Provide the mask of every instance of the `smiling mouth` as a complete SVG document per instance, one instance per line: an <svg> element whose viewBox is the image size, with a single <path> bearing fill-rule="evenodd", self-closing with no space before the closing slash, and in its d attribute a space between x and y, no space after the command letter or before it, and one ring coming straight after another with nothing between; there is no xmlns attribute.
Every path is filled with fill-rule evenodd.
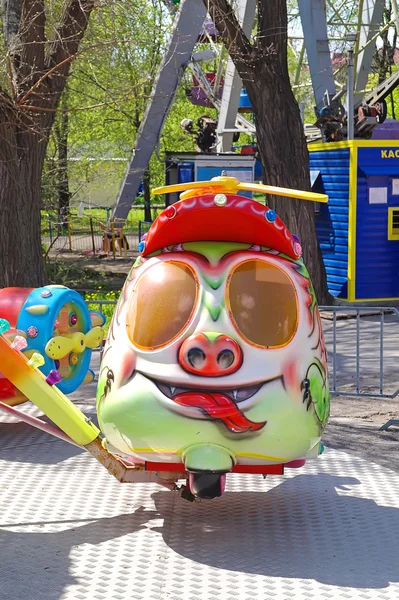
<svg viewBox="0 0 399 600"><path fill-rule="evenodd" d="M197 408L209 419L221 421L231 433L245 433L258 431L266 425L266 421L262 422L254 422L248 419L240 407L240 403L244 402L253 396L261 389L265 382L260 384L240 388L211 390L213 389L196 389L170 386L153 380L153 382L161 392L165 396L180 406L190 408Z"/></svg>
<svg viewBox="0 0 399 600"><path fill-rule="evenodd" d="M215 395L216 394L221 394L228 397L236 403L239 403L250 398L258 392L263 385L263 383L256 385L233 389L208 389L194 390L191 388L176 387L167 385L159 382L154 381L158 388L164 395L173 400L178 396L186 393L191 394L195 393Z"/></svg>

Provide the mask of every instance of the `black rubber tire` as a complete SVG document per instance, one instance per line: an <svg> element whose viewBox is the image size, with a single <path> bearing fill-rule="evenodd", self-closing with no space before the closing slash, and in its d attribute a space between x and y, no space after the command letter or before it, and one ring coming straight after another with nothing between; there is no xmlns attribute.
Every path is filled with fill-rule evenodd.
<svg viewBox="0 0 399 600"><path fill-rule="evenodd" d="M224 484L223 482L225 475L220 473L215 473L204 472L200 473L193 473L190 482L190 490L197 498L204 499L211 499L222 496L224 489Z"/></svg>

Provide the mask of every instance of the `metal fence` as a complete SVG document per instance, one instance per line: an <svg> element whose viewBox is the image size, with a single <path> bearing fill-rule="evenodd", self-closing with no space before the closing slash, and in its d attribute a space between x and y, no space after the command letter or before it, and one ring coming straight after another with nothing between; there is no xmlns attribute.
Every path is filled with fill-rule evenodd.
<svg viewBox="0 0 399 600"><path fill-rule="evenodd" d="M326 345L328 353L330 387L332 394L351 396L394 398L399 394L399 370L398 366L399 344L399 313L396 308L384 307L365 308L361 307L334 306L320 308Z"/></svg>
<svg viewBox="0 0 399 600"><path fill-rule="evenodd" d="M131 257L137 253L137 247L143 233L147 231L152 223L141 220L143 208L138 206L132 208L128 219L122 222L112 219L108 219L104 212L104 219L85 213L82 217L72 213L61 223L57 214L50 213L42 216L41 230L43 243L47 250L47 255L67 253L88 254L102 256L106 255L115 257L120 256ZM160 205L152 205L152 215L154 219L164 207Z"/></svg>
<svg viewBox="0 0 399 600"><path fill-rule="evenodd" d="M396 308L382 307L372 308L337 306L322 306L320 310L328 357L330 390L333 395L363 397L396 398L399 393L399 312ZM89 306L95 306L110 319L115 302L106 300L91 300L87 302Z"/></svg>
<svg viewBox="0 0 399 600"><path fill-rule="evenodd" d="M42 242L48 249L49 253L70 253L98 255L126 256L137 251L138 239L137 222L126 222L122 231L117 223L107 226L97 219L90 217L82 219L70 216L64 224L58 223L49 219L42 224Z"/></svg>

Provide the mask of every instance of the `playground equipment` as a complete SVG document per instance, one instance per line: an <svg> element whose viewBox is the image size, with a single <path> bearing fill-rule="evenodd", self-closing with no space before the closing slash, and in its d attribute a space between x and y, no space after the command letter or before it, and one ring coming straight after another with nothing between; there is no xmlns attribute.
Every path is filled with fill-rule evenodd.
<svg viewBox="0 0 399 600"><path fill-rule="evenodd" d="M100 313L89 311L81 295L77 292L60 285L49 285L38 289L24 288L5 288L0 291L0 319L7 322L11 328L6 334L29 361L35 353L43 358L39 368L46 377L53 371L59 374L58 388L64 393L72 393L80 386L93 380L95 374L89 369L92 350L101 344L104 336L103 327L106 318ZM0 373L0 400L12 406L23 403L28 399L18 388L13 385Z"/></svg>
<svg viewBox="0 0 399 600"><path fill-rule="evenodd" d="M118 224L111 220L111 226L108 226L99 221L99 226L103 234L102 247L102 251L107 255L110 253L116 254L116 250L117 248L121 257L123 252L126 258L127 254L127 250L129 250L129 244L126 236L123 231L123 227L124 223Z"/></svg>
<svg viewBox="0 0 399 600"><path fill-rule="evenodd" d="M261 203L240 195L244 191L254 191L326 203L326 195L241 182L233 177L217 177L209 181L182 184L154 190L155 194L182 192L180 201L166 208L155 221L140 244L140 255L128 275L112 320L101 363L97 395L97 414L102 433L22 354L13 348L6 336L0 336L1 368L6 378L37 405L60 429L39 422L42 429L87 449L120 481L139 482L155 481L189 499L218 497L223 493L227 473L283 474L284 467L299 467L322 452L321 436L329 415L329 396L325 346L318 308L298 238L291 234L275 212ZM46 345L60 348L57 336ZM0 402L0 409L11 410ZM183 478L185 485L177 485Z"/></svg>

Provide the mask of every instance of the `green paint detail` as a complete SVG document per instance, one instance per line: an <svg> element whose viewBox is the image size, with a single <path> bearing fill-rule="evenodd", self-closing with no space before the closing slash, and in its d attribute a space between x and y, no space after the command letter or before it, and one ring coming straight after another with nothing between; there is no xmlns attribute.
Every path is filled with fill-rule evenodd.
<svg viewBox="0 0 399 600"><path fill-rule="evenodd" d="M317 418L322 428L324 428L328 420L330 409L330 396L327 376L324 368L321 362L316 357L308 369L307 376L310 382L310 389L312 401Z"/></svg>
<svg viewBox="0 0 399 600"><path fill-rule="evenodd" d="M230 472L235 462L234 456L230 454L226 448L224 447L212 444L199 444L197 445L191 446L184 450L182 457L185 467L189 471L203 471Z"/></svg>
<svg viewBox="0 0 399 600"><path fill-rule="evenodd" d="M272 253L272 256L276 256L279 258L285 259L286 260L292 263L295 263L295 265L298 261L289 256L284 253L280 252L278 253L280 254L276 255L274 249L269 247L263 247L262 245L261 250L263 252L268 253Z"/></svg>
<svg viewBox="0 0 399 600"><path fill-rule="evenodd" d="M290 258L291 262L294 262L296 266L295 267L296 272L300 274L303 277L309 280L310 281L309 273L307 269L304 264L303 260L301 259L296 260L298 261L293 261Z"/></svg>
<svg viewBox="0 0 399 600"><path fill-rule="evenodd" d="M132 268L133 269L140 267L142 263L142 259L141 256L138 256L136 259L136 260L133 265Z"/></svg>
<svg viewBox="0 0 399 600"><path fill-rule="evenodd" d="M308 307L311 313L313 321L315 317L315 310L317 306L317 300L314 289L311 282L308 270L307 270L302 259L298 259L295 263L296 264L295 268L296 272L304 278L308 280L309 284L308 286L308 290L312 300L311 305Z"/></svg>
<svg viewBox="0 0 399 600"><path fill-rule="evenodd" d="M214 290L218 289L223 283L225 280L225 275L224 273L218 276L209 276L202 273L202 276L206 283Z"/></svg>
<svg viewBox="0 0 399 600"><path fill-rule="evenodd" d="M217 332L203 332L203 334L211 343L211 344L215 342L222 334Z"/></svg>
<svg viewBox="0 0 399 600"><path fill-rule="evenodd" d="M256 434L232 434L220 420L211 418L202 419L190 418L166 406L163 394L152 382L137 372L134 378L125 385L119 387L117 376L120 359L120 349L116 349L105 354L100 373L97 394L97 412L101 429L111 445L123 452L131 453L135 449L137 455L141 456L148 450L153 460L162 460L167 452L169 460L179 462L184 451L198 445L223 448L230 457L243 456L256 459L261 457L281 462L291 460L304 456L319 442L320 427L313 410L304 410L304 405L291 399L279 380L267 384L261 389L257 402L245 412L246 417L254 422L267 422L265 428ZM105 397L104 392L108 368L115 372L115 382ZM198 466L206 467L205 459L201 452L201 462Z"/></svg>
<svg viewBox="0 0 399 600"><path fill-rule="evenodd" d="M34 305L24 309L30 314L37 315L41 315L45 314L49 311L49 307L45 305Z"/></svg>
<svg viewBox="0 0 399 600"><path fill-rule="evenodd" d="M215 322L217 321L224 306L224 299L220 302L216 302L214 296L208 292L204 292L204 298L203 303L210 315L213 321Z"/></svg>
<svg viewBox="0 0 399 600"><path fill-rule="evenodd" d="M213 266L217 266L221 259L226 255L232 252L242 250L240 251L251 249L251 244L228 242L220 242L216 241L214 242L191 242L183 243L182 246L185 251L194 252L203 255L209 262Z"/></svg>

